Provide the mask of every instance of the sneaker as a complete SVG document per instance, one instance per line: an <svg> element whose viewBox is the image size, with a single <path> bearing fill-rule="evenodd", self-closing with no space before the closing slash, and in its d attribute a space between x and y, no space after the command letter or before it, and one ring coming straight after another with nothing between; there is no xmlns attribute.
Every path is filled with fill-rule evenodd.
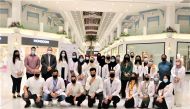
<svg viewBox="0 0 190 109"><path fill-rule="evenodd" d="M30 102L26 103L27 104L23 107L26 108L27 108L32 104Z"/></svg>
<svg viewBox="0 0 190 109"><path fill-rule="evenodd" d="M113 107L116 108L117 108L117 104L115 103L113 103Z"/></svg>
<svg viewBox="0 0 190 109"><path fill-rule="evenodd" d="M81 105L81 103L78 102L77 105L79 108Z"/></svg>

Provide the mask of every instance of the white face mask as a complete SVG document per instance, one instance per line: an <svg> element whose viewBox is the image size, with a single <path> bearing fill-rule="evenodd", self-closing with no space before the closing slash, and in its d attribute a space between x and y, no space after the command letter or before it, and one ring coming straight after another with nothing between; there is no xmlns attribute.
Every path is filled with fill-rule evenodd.
<svg viewBox="0 0 190 109"><path fill-rule="evenodd" d="M166 83L168 82L168 79L163 79L163 82Z"/></svg>
<svg viewBox="0 0 190 109"><path fill-rule="evenodd" d="M111 62L115 62L115 59L111 59Z"/></svg>
<svg viewBox="0 0 190 109"><path fill-rule="evenodd" d="M52 51L49 51L46 53L51 54L52 54Z"/></svg>
<svg viewBox="0 0 190 109"><path fill-rule="evenodd" d="M35 55L35 51L33 49L31 52L32 55Z"/></svg>
<svg viewBox="0 0 190 109"><path fill-rule="evenodd" d="M62 57L66 57L65 56L64 52L62 55L61 53Z"/></svg>
<svg viewBox="0 0 190 109"><path fill-rule="evenodd" d="M82 62L85 60L81 58L80 57L79 61Z"/></svg>

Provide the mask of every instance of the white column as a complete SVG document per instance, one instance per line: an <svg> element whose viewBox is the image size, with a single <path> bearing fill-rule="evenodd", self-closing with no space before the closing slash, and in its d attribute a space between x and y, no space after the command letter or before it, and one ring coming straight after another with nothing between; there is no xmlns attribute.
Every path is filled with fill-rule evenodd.
<svg viewBox="0 0 190 109"><path fill-rule="evenodd" d="M122 26L120 21L117 26L117 38L119 38L121 33L121 30Z"/></svg>
<svg viewBox="0 0 190 109"><path fill-rule="evenodd" d="M40 22L40 32L43 32L44 31L44 27L43 22Z"/></svg>
<svg viewBox="0 0 190 109"><path fill-rule="evenodd" d="M21 0L12 0L12 22L17 21L21 22L21 15L22 9Z"/></svg>
<svg viewBox="0 0 190 109"><path fill-rule="evenodd" d="M143 35L147 35L147 27L145 26L143 26Z"/></svg>
<svg viewBox="0 0 190 109"><path fill-rule="evenodd" d="M69 28L69 24L67 20L66 20L64 24L64 29L68 36Z"/></svg>
<svg viewBox="0 0 190 109"><path fill-rule="evenodd" d="M169 26L173 28L174 30L175 28L175 5L170 5L166 7L166 17L165 28L168 28Z"/></svg>

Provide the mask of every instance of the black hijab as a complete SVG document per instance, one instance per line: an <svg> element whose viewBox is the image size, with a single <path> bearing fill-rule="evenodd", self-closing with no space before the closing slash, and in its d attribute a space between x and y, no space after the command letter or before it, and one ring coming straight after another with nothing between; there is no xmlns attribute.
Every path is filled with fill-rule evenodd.
<svg viewBox="0 0 190 109"><path fill-rule="evenodd" d="M117 65L116 61L116 57L115 56L111 56L111 60L114 59L115 61L114 62L110 61L110 63L108 65L109 71L112 70L113 70L113 68Z"/></svg>

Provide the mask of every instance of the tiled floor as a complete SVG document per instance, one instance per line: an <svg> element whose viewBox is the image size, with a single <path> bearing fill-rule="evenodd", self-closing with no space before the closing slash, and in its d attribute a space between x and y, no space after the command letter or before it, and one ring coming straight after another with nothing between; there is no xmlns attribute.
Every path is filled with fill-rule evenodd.
<svg viewBox="0 0 190 109"><path fill-rule="evenodd" d="M12 83L11 79L10 74L6 73L1 73L0 71L0 109L24 109L25 102L21 99L14 99L12 98L11 89ZM183 91L183 106L179 108L175 107L174 109L190 109L190 75L186 75L185 82L185 87ZM59 107L61 106L56 106L56 105L52 107L45 107L45 109L59 109L63 108L72 109L83 109L88 108L87 105L87 101L85 100L80 108L78 107L70 106L69 104L65 103L65 106ZM124 104L124 100L121 100L118 105L118 108L116 109L124 109L123 104ZM26 82L26 80L25 76L22 81L22 88L25 80ZM36 107L32 106L28 109L36 109L34 108ZM95 108L97 105L96 103Z"/></svg>

